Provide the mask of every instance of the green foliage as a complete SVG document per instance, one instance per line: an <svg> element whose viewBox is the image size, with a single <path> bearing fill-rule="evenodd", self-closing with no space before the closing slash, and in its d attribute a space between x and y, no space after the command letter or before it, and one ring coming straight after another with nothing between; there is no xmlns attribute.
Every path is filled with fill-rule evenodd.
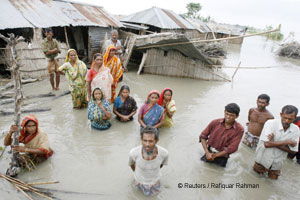
<svg viewBox="0 0 300 200"><path fill-rule="evenodd" d="M200 4L201 3L189 3L186 5L187 11L188 9L187 13L186 13L182 15L181 16L185 18L199 19L203 21L204 22L208 22L213 21L212 17L210 16L205 17L201 17L199 12L201 11L202 7Z"/></svg>
<svg viewBox="0 0 300 200"><path fill-rule="evenodd" d="M0 151L4 150L3 149L2 145L1 147L0 145Z"/></svg>
<svg viewBox="0 0 300 200"><path fill-rule="evenodd" d="M280 29L279 31L273 32L266 35L267 38L274 40L282 40L284 36L281 32ZM271 25L267 26L266 27L264 30L265 31L269 31L274 29L275 28Z"/></svg>
<svg viewBox="0 0 300 200"><path fill-rule="evenodd" d="M200 19L200 15L199 13L202 8L203 7L199 4L201 3L189 3L186 5L186 9L187 7L188 12L184 14L184 17L198 19Z"/></svg>

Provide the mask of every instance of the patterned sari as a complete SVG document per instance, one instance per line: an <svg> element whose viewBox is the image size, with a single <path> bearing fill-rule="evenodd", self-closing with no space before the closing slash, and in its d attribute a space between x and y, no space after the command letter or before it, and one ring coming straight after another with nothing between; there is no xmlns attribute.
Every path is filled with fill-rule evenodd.
<svg viewBox="0 0 300 200"><path fill-rule="evenodd" d="M162 127L167 128L172 127L174 124L173 120L166 114L167 110L166 108L167 106L168 110L174 114L176 111L175 101L172 99L173 93L172 89L170 88L165 88L161 93L159 99L157 103L158 104L162 106L163 106L164 94L167 91L171 91L171 95L172 94L171 98L169 102L166 106L165 108L164 106L164 122L162 126Z"/></svg>
<svg viewBox="0 0 300 200"><path fill-rule="evenodd" d="M92 92L95 88L100 87L104 94L104 98L108 100L112 99L111 98L111 93L112 89L111 89L113 81L113 78L111 74L110 75L110 70L107 68L104 67L100 68L98 73L96 74L91 83L91 88Z"/></svg>
<svg viewBox="0 0 300 200"><path fill-rule="evenodd" d="M64 71L66 77L69 84L69 90L71 91L73 106L73 108L79 108L86 107L87 105L87 100L86 83L85 76L86 78L87 69L86 65L81 61L77 58L75 63L73 67L69 61L69 54L72 50L73 51L77 52L73 49L70 49L67 54L66 62L61 66L59 67L59 71Z"/></svg>
<svg viewBox="0 0 300 200"><path fill-rule="evenodd" d="M113 78L112 93L111 102L114 102L116 97L116 90L119 80L123 74L123 72L122 65L120 60L117 56L113 56L109 61L108 58L111 50L116 48L113 46L109 46L106 52L103 57L103 60L104 66L110 69L110 72Z"/></svg>
<svg viewBox="0 0 300 200"><path fill-rule="evenodd" d="M136 101L130 96L129 95L123 103L120 96L118 96L115 101L114 106L119 113L126 116L137 110L137 108ZM120 118L121 117L117 116L117 119L120 120ZM131 120L134 118L132 117L129 119Z"/></svg>
<svg viewBox="0 0 300 200"><path fill-rule="evenodd" d="M93 96L93 98L89 101L88 108L88 119L91 120L91 126L99 130L105 130L110 128L111 126L110 122L108 120L104 120L103 117L105 117L105 114L103 110L97 105L96 101ZM102 102L103 106L108 112L112 112L110 105L108 101L102 97Z"/></svg>
<svg viewBox="0 0 300 200"><path fill-rule="evenodd" d="M156 104L151 107L142 115L144 123L147 125L152 126L156 125L163 117L164 111L163 107L162 107L157 104ZM148 107L148 104L144 104L147 105Z"/></svg>

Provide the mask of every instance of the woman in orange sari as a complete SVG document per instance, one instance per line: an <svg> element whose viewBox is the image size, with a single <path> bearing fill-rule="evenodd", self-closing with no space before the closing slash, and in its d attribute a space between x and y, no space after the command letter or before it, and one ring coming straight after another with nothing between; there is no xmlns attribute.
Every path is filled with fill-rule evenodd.
<svg viewBox="0 0 300 200"><path fill-rule="evenodd" d="M116 55L115 57L116 51L117 50L113 45L109 46L106 52L103 57L103 62L104 66L110 69L110 72L113 78L111 103L112 102L114 102L116 97L116 89L120 78L122 77L123 73L122 65L120 60Z"/></svg>

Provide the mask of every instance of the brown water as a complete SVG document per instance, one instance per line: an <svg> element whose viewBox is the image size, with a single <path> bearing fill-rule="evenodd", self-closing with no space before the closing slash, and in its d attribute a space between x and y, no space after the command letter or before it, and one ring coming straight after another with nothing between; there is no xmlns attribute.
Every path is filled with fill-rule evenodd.
<svg viewBox="0 0 300 200"><path fill-rule="evenodd" d="M87 116L87 110L73 110L70 95L47 102L45 98L40 101L45 101L45 105L52 108L51 112L36 113L40 123L40 127L48 133L51 145L55 153L49 160L42 164L33 172L20 175L20 179L26 181L47 181L58 180L59 184L44 186L48 188L85 193L81 194L55 192L55 197L63 199L185 199L297 199L300 194L300 166L293 161L287 161L282 170L282 176L276 181L272 181L253 172L254 152L241 144L239 150L231 156L225 169L216 166L201 162L200 158L204 153L202 146L198 142L198 137L201 132L211 120L223 117L224 106L228 103L235 102L241 106L241 112L238 121L245 125L249 108L255 106L257 96L262 93L268 93L271 97L269 109L277 119L282 106L286 104L292 104L300 108L299 99L300 62L277 57L272 52L277 48L276 44L261 37L246 38L242 47L232 46L228 48L229 53L225 63L229 66L237 66L238 62L242 62L241 67L255 67L278 66L273 68L255 69L240 69L237 73L233 83L215 82L151 75L136 75L136 69L132 69L125 76L123 83L130 86L132 95L140 107L151 89L161 90L165 87L171 87L174 91L174 98L176 102L177 111L174 117L176 124L172 129L161 129L159 144L169 151L169 164L162 169L162 191L158 196L149 198L145 197L131 186L133 179L132 171L128 166L128 154L130 149L140 144L139 127L136 115L133 122L121 123L112 118L112 127L106 131L99 131L91 129ZM178 188L179 183L201 184L220 183L228 184L245 183L257 183L260 187L256 189L229 188L225 189L211 188ZM26 199L10 185L0 179L0 199ZM48 80L24 86L24 93L29 94L46 93L50 91ZM0 117L0 124L1 130L8 130L13 117ZM10 155L6 153L0 161L0 172L5 173ZM226 69L226 73L231 76L235 69ZM65 80L60 87L64 90L68 89Z"/></svg>

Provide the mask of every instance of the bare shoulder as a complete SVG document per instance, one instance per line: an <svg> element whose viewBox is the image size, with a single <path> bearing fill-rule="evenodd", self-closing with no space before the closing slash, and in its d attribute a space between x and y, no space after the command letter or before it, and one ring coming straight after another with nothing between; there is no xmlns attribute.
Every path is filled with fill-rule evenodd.
<svg viewBox="0 0 300 200"><path fill-rule="evenodd" d="M266 110L267 114L269 119L274 119L274 117L272 113L268 110Z"/></svg>

